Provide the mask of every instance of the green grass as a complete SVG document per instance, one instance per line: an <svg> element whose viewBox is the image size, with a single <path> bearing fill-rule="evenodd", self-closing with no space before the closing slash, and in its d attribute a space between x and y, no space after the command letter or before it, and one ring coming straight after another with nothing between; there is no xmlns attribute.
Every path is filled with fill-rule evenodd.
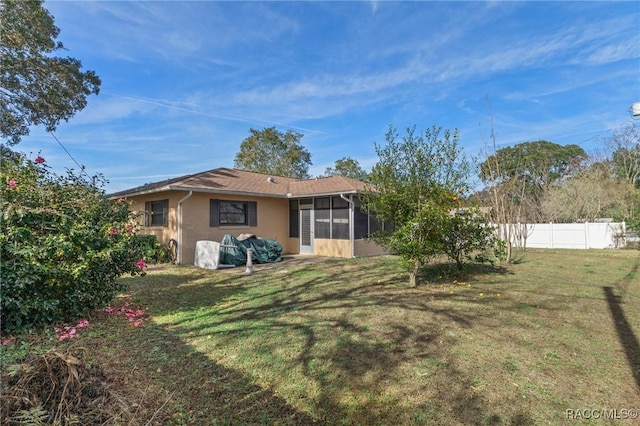
<svg viewBox="0 0 640 426"><path fill-rule="evenodd" d="M530 250L521 255L520 263L500 269L470 269L464 278L452 278L445 267L437 266L425 269L424 284L412 289L405 287L408 277L400 270L394 257L338 260L269 269L244 277L239 270L209 271L188 267L166 266L152 268L146 277L123 277L130 287L131 303L144 307L150 317L140 328L129 327L120 318L97 318L69 344L90 348L93 357L114 373L127 371L130 385L166 397L157 401L176 414L169 420L177 424L288 424L373 425L402 424L483 425L594 424L592 420L567 420L565 410L596 408L623 409L640 408L640 350L637 344L640 333L640 280L638 276L640 252L604 250ZM611 288L609 299L604 287Z"/></svg>

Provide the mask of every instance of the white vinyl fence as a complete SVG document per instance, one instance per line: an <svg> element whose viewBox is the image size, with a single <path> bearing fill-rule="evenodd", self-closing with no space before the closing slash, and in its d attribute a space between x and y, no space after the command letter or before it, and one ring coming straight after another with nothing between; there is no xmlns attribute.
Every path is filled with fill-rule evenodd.
<svg viewBox="0 0 640 426"><path fill-rule="evenodd" d="M533 248L555 248L578 249L603 248L622 248L625 244L625 222L619 223L553 223L531 224L514 224L515 230L512 242L515 246Z"/></svg>

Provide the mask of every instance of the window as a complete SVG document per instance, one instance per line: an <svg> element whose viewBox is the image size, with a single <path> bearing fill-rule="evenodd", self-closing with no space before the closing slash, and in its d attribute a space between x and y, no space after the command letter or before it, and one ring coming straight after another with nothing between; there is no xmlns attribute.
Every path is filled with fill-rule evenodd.
<svg viewBox="0 0 640 426"><path fill-rule="evenodd" d="M330 198L326 197L327 198L318 198L314 199L314 208L315 230L315 238L330 239L331 237L331 221Z"/></svg>
<svg viewBox="0 0 640 426"><path fill-rule="evenodd" d="M334 209L332 212L332 239L349 239L349 209Z"/></svg>
<svg viewBox="0 0 640 426"><path fill-rule="evenodd" d="M347 200L346 200L341 197L333 197L332 200L332 208L335 209L347 209L349 208L349 204Z"/></svg>
<svg viewBox="0 0 640 426"><path fill-rule="evenodd" d="M210 199L210 227L229 226L257 226L257 203L250 201L234 201Z"/></svg>
<svg viewBox="0 0 640 426"><path fill-rule="evenodd" d="M156 226L168 227L168 206L169 202L167 198L166 200L150 201L145 203L145 226L149 227Z"/></svg>
<svg viewBox="0 0 640 426"><path fill-rule="evenodd" d="M289 200L289 237L294 238L299 238L299 211L298 200Z"/></svg>
<svg viewBox="0 0 640 426"><path fill-rule="evenodd" d="M331 231L330 214L330 210L317 210L314 212L315 226L315 238L330 239L331 237L330 233Z"/></svg>
<svg viewBox="0 0 640 426"><path fill-rule="evenodd" d="M349 202L341 197L332 197L332 202L331 239L349 239Z"/></svg>
<svg viewBox="0 0 640 426"><path fill-rule="evenodd" d="M373 234L381 230L387 230L391 229L388 224L384 229L373 213L369 213L362 205L359 199L356 198L355 202L354 219L354 239L361 239L369 237Z"/></svg>
<svg viewBox="0 0 640 426"><path fill-rule="evenodd" d="M247 219L248 215L248 207L247 203L241 202L223 202L225 201L219 203L220 225L247 225L248 223Z"/></svg>
<svg viewBox="0 0 640 426"><path fill-rule="evenodd" d="M332 239L349 239L349 203L340 197L326 197L314 199L315 237L315 238Z"/></svg>
<svg viewBox="0 0 640 426"><path fill-rule="evenodd" d="M316 210L321 209L330 209L330 200L329 196L324 198L318 198L314 199L314 207Z"/></svg>
<svg viewBox="0 0 640 426"><path fill-rule="evenodd" d="M368 237L371 233L369 219L369 214L363 207L359 201L359 199L356 199L356 204L354 212L354 239L360 239Z"/></svg>

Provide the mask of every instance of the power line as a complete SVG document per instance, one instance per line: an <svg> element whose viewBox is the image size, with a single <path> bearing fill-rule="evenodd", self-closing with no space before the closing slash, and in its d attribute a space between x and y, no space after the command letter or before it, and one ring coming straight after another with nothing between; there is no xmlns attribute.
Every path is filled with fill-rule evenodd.
<svg viewBox="0 0 640 426"><path fill-rule="evenodd" d="M56 141L62 148L72 160L80 169L81 173L85 174L85 176L89 177L85 170L85 167L79 164L76 160L70 153L67 149L52 132L48 132Z"/></svg>

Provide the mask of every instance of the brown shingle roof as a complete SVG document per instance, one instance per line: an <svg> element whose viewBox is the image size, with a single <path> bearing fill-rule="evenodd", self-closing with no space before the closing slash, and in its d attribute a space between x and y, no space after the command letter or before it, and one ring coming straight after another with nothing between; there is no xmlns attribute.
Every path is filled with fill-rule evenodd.
<svg viewBox="0 0 640 426"><path fill-rule="evenodd" d="M278 197L294 197L362 192L366 190L366 185L362 182L342 176L335 176L301 180L293 178L276 176L227 168L219 168L203 172L148 184L111 194L111 198L130 196L174 190L191 190L197 192L226 193Z"/></svg>
<svg viewBox="0 0 640 426"><path fill-rule="evenodd" d="M311 179L294 181L289 184L289 192L292 197L346 193L364 192L367 188L365 183L357 180L342 176L337 175L329 177L322 177Z"/></svg>

